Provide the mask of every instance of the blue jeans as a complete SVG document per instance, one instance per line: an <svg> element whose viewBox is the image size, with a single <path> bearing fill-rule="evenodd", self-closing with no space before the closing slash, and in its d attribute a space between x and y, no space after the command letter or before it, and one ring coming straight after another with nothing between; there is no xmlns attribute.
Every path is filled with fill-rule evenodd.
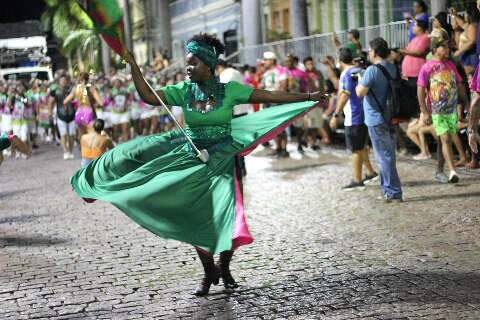
<svg viewBox="0 0 480 320"><path fill-rule="evenodd" d="M395 126L384 124L380 124L380 125L368 127L369 134L373 147L375 158L380 167L381 187L384 195L389 198L402 198L402 192L400 179L396 167L396 147Z"/></svg>

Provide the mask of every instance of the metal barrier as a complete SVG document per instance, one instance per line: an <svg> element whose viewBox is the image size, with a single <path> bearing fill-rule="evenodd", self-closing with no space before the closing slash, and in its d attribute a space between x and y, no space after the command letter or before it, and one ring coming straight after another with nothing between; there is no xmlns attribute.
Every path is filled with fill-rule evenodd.
<svg viewBox="0 0 480 320"><path fill-rule="evenodd" d="M293 53L301 59L310 56L319 62L327 56L336 56L337 50L332 38L333 33L321 34L287 40L278 41L254 46L242 47L238 52L226 57L226 61L232 64L247 64L254 65L263 57L263 53L267 51L271 51L275 53L280 61L283 61L288 53ZM360 40L365 51L368 47L369 41L376 37L382 37L388 42L391 48L407 47L408 41L408 27L405 21L399 21L386 24L371 26L358 29L360 33ZM347 43L347 31L336 32L337 37L341 43Z"/></svg>

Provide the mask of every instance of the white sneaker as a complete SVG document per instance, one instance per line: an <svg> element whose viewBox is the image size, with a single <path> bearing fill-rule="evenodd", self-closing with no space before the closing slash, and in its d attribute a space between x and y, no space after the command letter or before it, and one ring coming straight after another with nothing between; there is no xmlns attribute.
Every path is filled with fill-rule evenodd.
<svg viewBox="0 0 480 320"><path fill-rule="evenodd" d="M449 183L455 183L459 182L459 178L456 172L457 171L451 171L449 177Z"/></svg>
<svg viewBox="0 0 480 320"><path fill-rule="evenodd" d="M68 160L69 158L69 153L64 153L63 158L64 160Z"/></svg>
<svg viewBox="0 0 480 320"><path fill-rule="evenodd" d="M52 137L50 136L46 136L45 141L47 143L51 143L52 141Z"/></svg>
<svg viewBox="0 0 480 320"><path fill-rule="evenodd" d="M413 156L413 160L414 160L418 161L431 159L431 155L427 155L420 154Z"/></svg>
<svg viewBox="0 0 480 320"><path fill-rule="evenodd" d="M68 159L72 160L76 158L75 157L73 153L69 153L68 155Z"/></svg>

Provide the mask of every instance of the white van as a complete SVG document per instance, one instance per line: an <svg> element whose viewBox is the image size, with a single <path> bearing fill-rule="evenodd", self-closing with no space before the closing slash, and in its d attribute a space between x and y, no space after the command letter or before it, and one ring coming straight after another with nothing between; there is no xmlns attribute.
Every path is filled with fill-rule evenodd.
<svg viewBox="0 0 480 320"><path fill-rule="evenodd" d="M18 68L14 68L0 69L0 78L7 80L20 80L28 82L32 79L46 80L53 81L53 73L50 67L20 67Z"/></svg>

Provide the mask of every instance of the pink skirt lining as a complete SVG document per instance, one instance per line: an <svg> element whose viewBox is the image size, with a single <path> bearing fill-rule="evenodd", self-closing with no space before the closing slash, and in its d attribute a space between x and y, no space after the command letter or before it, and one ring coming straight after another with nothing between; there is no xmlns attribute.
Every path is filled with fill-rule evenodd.
<svg viewBox="0 0 480 320"><path fill-rule="evenodd" d="M245 213L244 214L243 198L242 194L240 190L240 185L234 169L234 174L235 196L235 214L233 231L232 244L232 250L235 250L239 247L243 245L247 245L253 242L253 238L250 233L247 225Z"/></svg>
<svg viewBox="0 0 480 320"><path fill-rule="evenodd" d="M253 238L249 231L248 225L246 221L246 216L244 211L243 198L240 191L240 187L234 168L235 199L235 215L232 240L232 250L236 250L241 246L250 244L253 242ZM258 145L271 140L274 138L289 126L297 119L303 116L315 107L313 107L290 120L261 137L239 155L245 156L252 152Z"/></svg>

